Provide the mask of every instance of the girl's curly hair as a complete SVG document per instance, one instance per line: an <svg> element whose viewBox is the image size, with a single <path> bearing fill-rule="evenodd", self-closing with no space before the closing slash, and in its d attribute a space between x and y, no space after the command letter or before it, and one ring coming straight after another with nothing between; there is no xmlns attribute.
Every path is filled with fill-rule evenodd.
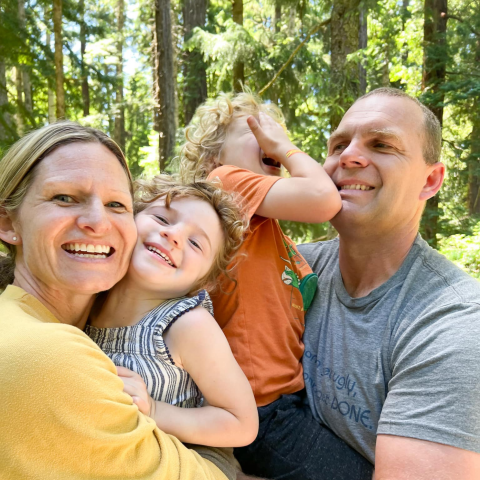
<svg viewBox="0 0 480 480"><path fill-rule="evenodd" d="M180 158L180 178L184 183L206 178L210 172L216 168L216 162L220 155L221 150L226 138L228 128L233 120L239 116L252 115L258 117L260 111L268 115L285 128L285 119L280 109L272 103L263 103L260 98L247 91L236 94L222 94L215 99L209 100L198 108L190 124L185 131L186 141L181 147Z"/></svg>
<svg viewBox="0 0 480 480"><path fill-rule="evenodd" d="M202 289L213 291L217 285L217 279L222 272L228 279L232 279L229 274L235 266L232 262L242 243L248 226L241 209L241 205L232 194L225 192L217 181L211 181L201 180L187 184L183 184L170 175L158 175L150 179L140 179L135 181L134 204L134 211L136 215L155 201L164 198L166 207L169 208L172 201L182 198L197 198L209 204L215 211L219 219L223 235L223 240L210 269L205 276L198 281L192 288L191 293L195 293Z"/></svg>

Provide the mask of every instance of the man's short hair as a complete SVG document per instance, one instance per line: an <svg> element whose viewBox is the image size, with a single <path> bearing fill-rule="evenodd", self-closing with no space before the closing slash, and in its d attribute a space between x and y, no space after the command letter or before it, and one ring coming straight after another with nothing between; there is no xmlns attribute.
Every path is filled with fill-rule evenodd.
<svg viewBox="0 0 480 480"><path fill-rule="evenodd" d="M424 136L423 155L424 159L427 164L433 164L440 161L442 142L442 131L440 123L438 119L432 111L430 110L417 99L398 89L386 87L378 88L357 99L355 103L365 98L376 95L405 98L410 100L420 107L422 111L424 120Z"/></svg>

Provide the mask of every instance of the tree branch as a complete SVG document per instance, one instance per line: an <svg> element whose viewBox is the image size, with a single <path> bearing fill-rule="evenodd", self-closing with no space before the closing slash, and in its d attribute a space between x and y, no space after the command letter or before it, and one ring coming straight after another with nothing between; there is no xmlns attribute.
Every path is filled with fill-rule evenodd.
<svg viewBox="0 0 480 480"><path fill-rule="evenodd" d="M292 61L298 52L309 39L313 35L321 28L327 25L331 22L331 18L329 18L313 27L309 32L303 41L297 46L288 59L284 64L278 71L274 76L271 81L266 84L257 94L261 95L270 87L271 87L283 71Z"/></svg>
<svg viewBox="0 0 480 480"><path fill-rule="evenodd" d="M471 32L480 37L480 31L475 30L472 25L471 25L464 19L463 18L456 15L448 14L443 15L448 19L453 19L458 21L461 23L465 24L471 31Z"/></svg>

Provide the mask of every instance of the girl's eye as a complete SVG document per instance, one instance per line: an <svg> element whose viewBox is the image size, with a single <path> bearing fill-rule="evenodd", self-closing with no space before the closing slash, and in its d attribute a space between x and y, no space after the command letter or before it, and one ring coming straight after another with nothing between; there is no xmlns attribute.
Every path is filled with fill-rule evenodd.
<svg viewBox="0 0 480 480"><path fill-rule="evenodd" d="M153 216L161 222L167 225L169 225L169 224L168 220L164 217L159 215L155 215Z"/></svg>
<svg viewBox="0 0 480 480"><path fill-rule="evenodd" d="M67 195L64 194L54 195L53 199L63 203L72 203L74 202L73 198Z"/></svg>
<svg viewBox="0 0 480 480"><path fill-rule="evenodd" d="M190 240L192 239L189 240L192 245L196 248L200 250L202 250L200 245L194 240Z"/></svg>

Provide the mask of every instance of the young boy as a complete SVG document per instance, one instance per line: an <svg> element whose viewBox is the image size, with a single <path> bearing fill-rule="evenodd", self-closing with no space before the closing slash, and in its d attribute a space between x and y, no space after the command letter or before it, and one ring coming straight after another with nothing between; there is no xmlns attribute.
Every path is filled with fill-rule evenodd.
<svg viewBox="0 0 480 480"><path fill-rule="evenodd" d="M313 223L325 222L337 214L341 207L341 200L337 189L320 164L292 144L285 133L283 116L277 106L262 103L250 93L240 93L233 97L224 95L198 108L192 124L186 131L187 140L182 149L181 162L181 175L184 180L219 177L226 191L235 192L241 197L245 213L250 221L250 228L241 250L247 257L238 262L235 272L236 286L212 295L215 317L225 333L235 357L249 380L254 393L262 423L262 414L276 408L273 404L283 395L296 393L305 388L301 361L303 350L304 314L312 299L317 285L316 277L296 248L295 244L282 232L278 220L290 220ZM289 179L282 176L282 166L290 173Z"/></svg>

